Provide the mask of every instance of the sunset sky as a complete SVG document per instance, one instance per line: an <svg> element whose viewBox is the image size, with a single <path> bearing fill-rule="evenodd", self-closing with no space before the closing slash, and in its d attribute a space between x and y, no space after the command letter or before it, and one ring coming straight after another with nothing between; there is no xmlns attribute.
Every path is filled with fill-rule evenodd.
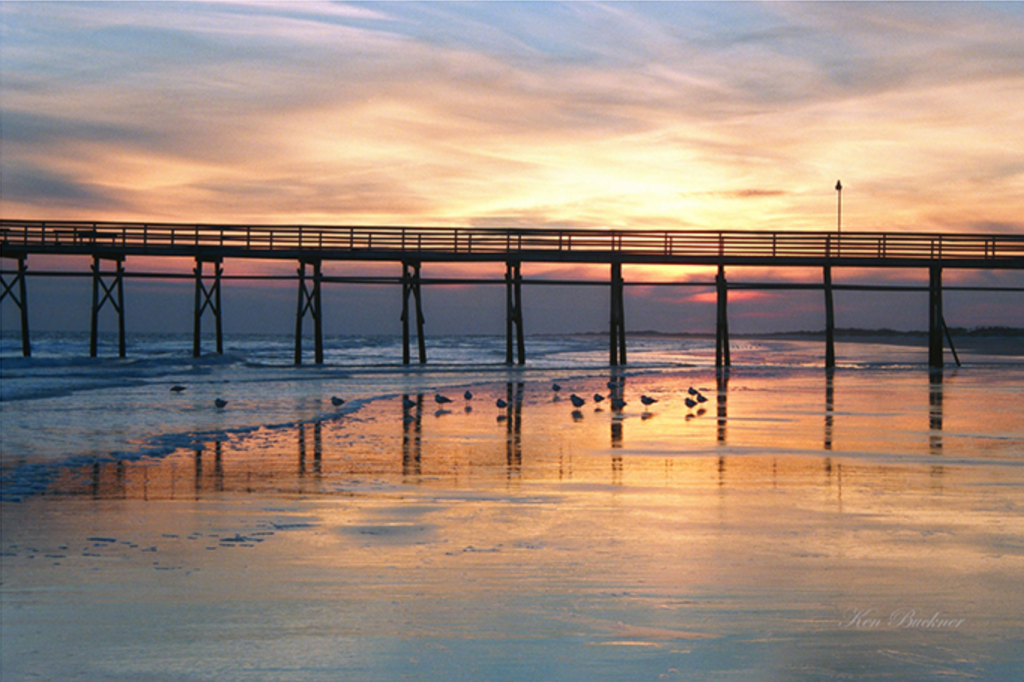
<svg viewBox="0 0 1024 682"><path fill-rule="evenodd" d="M1024 3L2 3L2 216L44 218L258 223L410 224L701 229L834 230L837 178L843 182L843 230L1024 233ZM627 327L685 331L688 300L705 331L708 304L698 291L634 289L627 307ZM766 293L730 310L741 330L772 310L775 328L821 328L820 294ZM900 294L907 315L878 315L879 295L844 295L836 302L839 326L919 327L928 317L921 296ZM1022 324L1022 293L951 296L946 317L951 325ZM1021 286L1022 277L953 272L946 279L975 285L995 282ZM606 293L573 326L607 326ZM635 273L635 279L708 279L707 272ZM837 273L837 281L873 281L880 273ZM64 281L37 285L83 291L88 283ZM738 278L777 279L779 273L755 272ZM664 317L635 319L628 306ZM921 273L903 273L899 279L923 283ZM4 329L14 317L4 302Z"/></svg>

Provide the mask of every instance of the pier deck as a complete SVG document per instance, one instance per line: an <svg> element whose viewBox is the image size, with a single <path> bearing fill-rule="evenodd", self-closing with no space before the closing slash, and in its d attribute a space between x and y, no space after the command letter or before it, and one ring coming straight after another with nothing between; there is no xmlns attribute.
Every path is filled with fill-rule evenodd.
<svg viewBox="0 0 1024 682"><path fill-rule="evenodd" d="M125 355L124 262L129 256L186 257L195 259L194 355L200 355L201 320L207 310L216 318L218 352L222 352L220 291L225 259L269 259L298 261L299 303L296 318L295 363L302 363L302 322L308 314L314 321L315 362L323 362L321 284L346 280L322 275L323 261L401 262L403 310L404 363L410 363L410 324L416 324L420 362L426 362L420 288L427 280L420 278L420 265L430 262L504 262L507 299L507 362L525 363L521 292L523 263L609 264L611 299L609 342L610 365L626 363L626 342L622 266L626 264L715 266L718 303L716 365L729 366L727 267L821 268L824 297L827 367L835 366L833 289L832 276L832 268L921 268L929 271L929 365L943 366L943 333L949 338L942 312L942 269L1024 270L1024 235L872 232L801 232L729 230L571 229L462 227L270 225L50 221L3 219L0 223L3 257L17 259L17 270L4 270L2 300L10 297L21 311L23 355L30 355L26 262L29 255L86 255L92 257L93 306L91 355L96 355L97 314L108 302L118 315L120 355ZM206 263L212 264L214 272L203 274ZM415 302L415 312L409 310L410 298ZM102 267L113 261L113 271Z"/></svg>
<svg viewBox="0 0 1024 682"><path fill-rule="evenodd" d="M935 264L945 268L1024 268L1024 235L972 234L929 234L874 232L823 232L488 228L470 227L335 226L297 225L240 225L2 220L3 252L66 254L103 254L194 257L396 261L502 261L701 265L883 267L921 267Z"/></svg>

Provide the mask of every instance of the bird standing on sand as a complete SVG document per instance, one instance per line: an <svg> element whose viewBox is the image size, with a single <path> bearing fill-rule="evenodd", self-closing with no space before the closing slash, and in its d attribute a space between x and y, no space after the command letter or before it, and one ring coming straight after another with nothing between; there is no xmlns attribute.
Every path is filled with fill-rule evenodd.
<svg viewBox="0 0 1024 682"><path fill-rule="evenodd" d="M581 397L573 393L570 397L573 406L577 408L581 407L585 404L585 400Z"/></svg>
<svg viewBox="0 0 1024 682"><path fill-rule="evenodd" d="M332 404L337 407L343 405L345 401L345 400L336 396L332 396L331 399Z"/></svg>
<svg viewBox="0 0 1024 682"><path fill-rule="evenodd" d="M406 409L411 409L417 406L417 402L406 395L403 399L403 407Z"/></svg>
<svg viewBox="0 0 1024 682"><path fill-rule="evenodd" d="M553 383L552 386L552 391L557 392L561 390L561 385L557 383Z"/></svg>
<svg viewBox="0 0 1024 682"><path fill-rule="evenodd" d="M685 403L687 407L691 409L697 405L697 403L693 398L689 397L688 397L686 398L685 399Z"/></svg>
<svg viewBox="0 0 1024 682"><path fill-rule="evenodd" d="M688 394L692 396L696 396L699 392L695 389L692 386L688 388Z"/></svg>
<svg viewBox="0 0 1024 682"><path fill-rule="evenodd" d="M642 395L640 399L645 406L649 406L659 401L657 399L646 395Z"/></svg>
<svg viewBox="0 0 1024 682"><path fill-rule="evenodd" d="M471 400L473 398L473 394L468 390L466 390L464 394L464 398L467 400Z"/></svg>
<svg viewBox="0 0 1024 682"><path fill-rule="evenodd" d="M504 399L498 398L496 401L496 406L499 408L505 408L509 405L508 404Z"/></svg>
<svg viewBox="0 0 1024 682"><path fill-rule="evenodd" d="M696 399L698 403L702 403L707 402L708 399L702 394L698 392L696 395Z"/></svg>
<svg viewBox="0 0 1024 682"><path fill-rule="evenodd" d="M179 393L186 390L186 387L181 385L175 385L170 388L170 391L175 393Z"/></svg>
<svg viewBox="0 0 1024 682"><path fill-rule="evenodd" d="M451 399L441 394L435 394L435 401L439 404L445 404L453 402Z"/></svg>
<svg viewBox="0 0 1024 682"><path fill-rule="evenodd" d="M219 398L218 398L213 402L215 402L215 406L218 408L223 408L227 405L227 401L223 399Z"/></svg>
<svg viewBox="0 0 1024 682"><path fill-rule="evenodd" d="M600 394L595 393L593 397L594 401L599 403L600 402L604 401L604 396Z"/></svg>

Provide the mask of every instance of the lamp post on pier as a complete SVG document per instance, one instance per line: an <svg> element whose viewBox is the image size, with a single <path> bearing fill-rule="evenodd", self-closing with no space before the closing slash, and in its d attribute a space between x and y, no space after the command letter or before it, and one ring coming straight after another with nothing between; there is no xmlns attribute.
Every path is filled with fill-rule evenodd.
<svg viewBox="0 0 1024 682"><path fill-rule="evenodd" d="M841 183L838 179L834 189L837 191L838 202L837 209L837 232L841 233L841 211L842 203L841 199L842 195L842 187Z"/></svg>

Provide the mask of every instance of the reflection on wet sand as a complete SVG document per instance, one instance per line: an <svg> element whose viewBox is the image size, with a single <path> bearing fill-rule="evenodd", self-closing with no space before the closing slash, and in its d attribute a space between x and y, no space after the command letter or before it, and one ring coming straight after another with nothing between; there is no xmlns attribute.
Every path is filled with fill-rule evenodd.
<svg viewBox="0 0 1024 682"><path fill-rule="evenodd" d="M402 395L402 423L403 427L402 440L402 470L403 480L407 483L416 483L422 475L422 422L424 403L424 395L420 393L413 399L407 394Z"/></svg>
<svg viewBox="0 0 1024 682"><path fill-rule="evenodd" d="M607 400L573 408L566 401L542 399L525 381L511 381L492 391L477 388L477 397L498 405L497 410L440 411L426 415L424 394L402 395L396 409L402 420L372 414L379 404L386 412L398 400L383 400L363 410L368 419L316 421L245 437L212 440L191 450L191 477L184 477L184 453L164 458L94 463L85 471L65 471L50 489L51 494L89 495L100 498L176 498L226 492L293 491L307 493L327 492L341 480L371 475L415 485L442 480L484 482L500 470L504 479L564 480L566 470L586 471L589 481L621 485L630 477L649 477L656 459L624 456L633 448L644 448L653 440L673 458L713 455L717 485L742 481L756 458L769 458L774 468L787 451L807 453L816 451L828 456L803 460L801 466L824 470L827 482L840 474L842 453L877 450L883 441L890 450L896 437L908 439L894 453L950 454L943 449L943 374L934 372L927 387L927 410L925 418L911 405L900 415L877 413L879 396L853 387L840 392L834 369L817 376L826 399L815 407L812 392L781 385L763 385L737 377L725 368L715 374L716 416L705 420L703 410L684 409L665 394L651 410L639 406L636 394L647 389L638 377L635 388L619 375L607 381ZM812 417L824 421L824 440L813 441ZM604 421L611 437L602 443L594 426ZM604 476L593 466L607 456ZM578 391L603 391L601 386L581 385ZM731 464L735 452L744 458ZM388 455L398 450L401 460ZM297 452L297 462L287 454Z"/></svg>
<svg viewBox="0 0 1024 682"><path fill-rule="evenodd" d="M66 467L45 495L4 507L5 649L11 632L24 669L61 660L89 660L91 679L115 679L102 664L125 666L128 648L149 664L206 643L202 658L224 670L251 664L252 679L311 679L307 662L314 659L330 679L457 679L470 660L513 671L517 679L891 679L1016 679L1007 673L1019 659L1021 623L1019 594L1024 480L1020 467L1019 383L995 391L984 383L897 374L869 377L840 371L767 378L733 369L731 373L615 379L614 390L625 405L589 400L582 407L553 397L546 386L503 379L474 389L474 410L434 410L434 392L376 400L353 413L281 428L221 436L162 458ZM566 390L587 397L606 390L603 379L564 380ZM691 384L718 402L706 416L684 402ZM58 637L48 635L55 603L71 614ZM910 609L920 624L897 629L886 620ZM641 408L639 395L657 395L658 402ZM70 585L88 586L65 600ZM62 650L77 645L77 659Z"/></svg>
<svg viewBox="0 0 1024 682"><path fill-rule="evenodd" d="M317 421L310 424L305 423L298 425L297 429L298 433L298 445L299 461L298 474L301 479L306 475L306 461L307 457L306 436L307 430L311 428L313 431L313 460L311 465L311 469L314 477L319 478L322 471L322 421ZM220 461L219 455L217 461Z"/></svg>
<svg viewBox="0 0 1024 682"><path fill-rule="evenodd" d="M505 405L506 414L498 416L498 422L504 422L506 429L506 455L507 477L511 479L520 475L523 461L522 443L523 407L525 382L509 382L506 384Z"/></svg>
<svg viewBox="0 0 1024 682"><path fill-rule="evenodd" d="M930 371L929 376L929 446L931 453L937 455L942 454L943 444L942 436L943 422L943 373L939 371Z"/></svg>
<svg viewBox="0 0 1024 682"><path fill-rule="evenodd" d="M717 369L716 376L717 418L717 442L724 444L727 439L727 426L728 412L727 405L728 383L730 369L723 367Z"/></svg>
<svg viewBox="0 0 1024 682"><path fill-rule="evenodd" d="M826 375L825 410L824 448L826 451L830 451L832 447L834 416L834 386L835 372L834 368L826 368Z"/></svg>
<svg viewBox="0 0 1024 682"><path fill-rule="evenodd" d="M212 476L214 484L212 489L219 492L224 490L224 476L222 444L219 440L212 443L214 451L214 464L212 472ZM194 450L195 474L195 493L197 498L201 497L204 486L204 449L200 447ZM302 437L302 432L300 429L300 453L304 441ZM300 468L300 476L303 474Z"/></svg>

